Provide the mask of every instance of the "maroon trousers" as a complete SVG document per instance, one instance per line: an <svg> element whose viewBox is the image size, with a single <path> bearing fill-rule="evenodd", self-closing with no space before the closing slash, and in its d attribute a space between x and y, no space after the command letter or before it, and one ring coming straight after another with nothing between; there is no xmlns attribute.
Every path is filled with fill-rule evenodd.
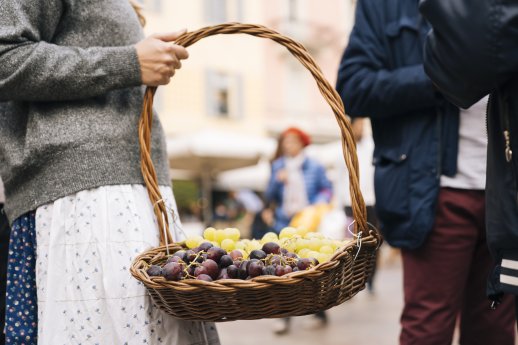
<svg viewBox="0 0 518 345"><path fill-rule="evenodd" d="M451 345L456 322L460 322L460 345L514 345L515 327L514 301L511 296L505 296L502 304L495 310L491 310L489 301L486 296L486 281L493 264L487 247L485 228L485 209L484 192L446 188L441 188L437 208L436 222L430 236L422 247L414 251L402 250L404 281L404 300L405 304L401 319L402 328L400 338L400 345Z"/></svg>

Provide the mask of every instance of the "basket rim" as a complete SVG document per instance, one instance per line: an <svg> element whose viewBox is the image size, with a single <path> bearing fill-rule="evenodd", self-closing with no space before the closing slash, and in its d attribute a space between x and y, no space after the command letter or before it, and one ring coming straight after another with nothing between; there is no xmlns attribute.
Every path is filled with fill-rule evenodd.
<svg viewBox="0 0 518 345"><path fill-rule="evenodd" d="M148 249L140 254L134 259L130 269L131 274L149 288L160 289L173 289L184 292L201 291L206 289L215 290L222 292L234 292L243 289L260 289L271 288L272 285L291 285L296 284L302 280L315 280L327 272L337 267L342 260L349 260L353 261L362 249L374 247L375 252L381 244L375 231L370 230L369 236L362 238L358 241L353 239L337 250L333 256L328 262L322 263L308 270L289 273L280 277L271 275L255 277L247 280L237 279L221 279L210 282L194 279L184 279L180 281L168 281L163 277L149 277L144 266L152 258L161 253L165 256L166 246L164 245ZM179 250L185 248L183 241L169 244L169 249L175 249Z"/></svg>

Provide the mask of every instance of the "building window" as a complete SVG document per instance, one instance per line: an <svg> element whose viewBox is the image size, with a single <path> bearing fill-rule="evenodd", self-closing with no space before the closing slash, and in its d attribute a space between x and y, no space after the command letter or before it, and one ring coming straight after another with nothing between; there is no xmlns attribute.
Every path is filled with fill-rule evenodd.
<svg viewBox="0 0 518 345"><path fill-rule="evenodd" d="M297 0L287 0L289 1L288 6L288 19L290 22L294 22L297 21L298 17L297 8Z"/></svg>
<svg viewBox="0 0 518 345"><path fill-rule="evenodd" d="M205 16L205 21L212 23L222 23L227 22L227 0L204 0Z"/></svg>
<svg viewBox="0 0 518 345"><path fill-rule="evenodd" d="M221 118L240 118L242 115L242 105L241 101L242 97L241 78L238 76L233 76L226 73L218 72L212 70L207 72L207 78L206 82L207 88L207 111L209 116Z"/></svg>
<svg viewBox="0 0 518 345"><path fill-rule="evenodd" d="M236 21L240 22L243 21L244 13L244 0L204 0L204 13L205 21L214 24L219 24L231 21Z"/></svg>

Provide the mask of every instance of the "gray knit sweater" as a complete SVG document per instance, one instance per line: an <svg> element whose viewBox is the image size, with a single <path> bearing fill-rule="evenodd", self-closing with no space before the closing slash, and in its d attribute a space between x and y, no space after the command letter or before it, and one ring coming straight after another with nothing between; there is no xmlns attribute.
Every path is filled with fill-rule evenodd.
<svg viewBox="0 0 518 345"><path fill-rule="evenodd" d="M19 216L44 204L79 191L104 185L144 183L141 175L137 129L142 103L142 93L140 67L134 46L143 36L136 14L127 0L88 1L84 0L0 0L0 97L0 138L0 174L5 186L7 216L11 222ZM153 158L161 185L169 184L169 180L163 133L160 123L156 118L153 127Z"/></svg>

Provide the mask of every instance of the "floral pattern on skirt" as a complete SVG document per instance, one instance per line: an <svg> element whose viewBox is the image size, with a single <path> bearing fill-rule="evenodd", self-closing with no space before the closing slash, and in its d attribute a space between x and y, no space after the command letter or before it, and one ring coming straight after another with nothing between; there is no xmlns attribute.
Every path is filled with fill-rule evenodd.
<svg viewBox="0 0 518 345"><path fill-rule="evenodd" d="M27 345L33 345L37 344L37 298L35 281L36 244L35 221L35 212L31 212L13 221L9 245L9 254L7 276L5 329L6 336L5 340L6 344Z"/></svg>

